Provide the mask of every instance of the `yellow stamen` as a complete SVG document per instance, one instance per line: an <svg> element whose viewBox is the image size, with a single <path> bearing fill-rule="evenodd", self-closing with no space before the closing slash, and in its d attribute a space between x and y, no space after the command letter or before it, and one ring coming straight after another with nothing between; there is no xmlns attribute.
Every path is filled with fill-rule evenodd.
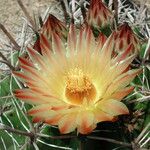
<svg viewBox="0 0 150 150"><path fill-rule="evenodd" d="M89 101L93 101L96 97L96 90L94 86L88 76L84 74L82 70L78 68L73 68L75 69L72 69L68 72L66 80L67 87L66 85L65 96L67 97L68 101L74 104L82 104L84 98L86 98L88 102Z"/></svg>

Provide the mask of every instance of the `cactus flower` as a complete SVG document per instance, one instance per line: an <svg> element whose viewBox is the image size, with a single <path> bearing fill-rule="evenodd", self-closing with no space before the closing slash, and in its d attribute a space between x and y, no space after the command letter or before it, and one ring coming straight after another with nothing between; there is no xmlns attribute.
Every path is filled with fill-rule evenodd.
<svg viewBox="0 0 150 150"><path fill-rule="evenodd" d="M59 20L54 16L53 16L51 13L42 27L40 31L41 35L40 33L41 37L43 34L47 39L48 37L48 41L49 41L51 45L51 37L52 39L51 34L52 36L51 32L54 32L63 39L67 38L66 37L66 28L64 23ZM35 43L33 47L33 48L39 52L41 52L41 49L40 44L41 40L40 40L41 38L39 37Z"/></svg>
<svg viewBox="0 0 150 150"><path fill-rule="evenodd" d="M139 51L140 47L140 42L136 35L135 35L130 27L127 23L125 23L121 25L118 28L117 35L116 33L115 48L116 52L118 52L118 53L122 51L125 51L130 44L131 44L133 48L132 49L129 54L136 53Z"/></svg>
<svg viewBox="0 0 150 150"><path fill-rule="evenodd" d="M28 52L30 57L30 61L20 57L20 63L21 71L17 72L14 72L14 75L21 79L27 87L27 88L15 90L15 96L19 99L27 103L35 105L27 112L32 116L34 122L39 122L41 121L51 125L56 125L62 134L70 133L76 129L78 133L87 134L94 130L99 122L108 121L113 121L119 115L128 114L129 110L121 100L133 90L133 87L129 86L129 84L140 71L139 69L130 70L126 70L135 57L135 54L126 57L127 53L122 52L121 54L112 57L112 53L114 49L114 45L116 33L114 33L106 40L102 33L96 40L91 29L87 26L79 29L77 33L75 26L71 24L67 38L67 43L64 43L59 35L55 32L51 32L51 46L48 38L42 34L40 44L41 50L41 54L32 48L28 48ZM103 9L105 8L101 3Z"/></svg>
<svg viewBox="0 0 150 150"><path fill-rule="evenodd" d="M103 27L110 24L112 19L112 14L110 10L105 6L101 0L91 0L89 9L87 13L87 22L88 24L97 28Z"/></svg>

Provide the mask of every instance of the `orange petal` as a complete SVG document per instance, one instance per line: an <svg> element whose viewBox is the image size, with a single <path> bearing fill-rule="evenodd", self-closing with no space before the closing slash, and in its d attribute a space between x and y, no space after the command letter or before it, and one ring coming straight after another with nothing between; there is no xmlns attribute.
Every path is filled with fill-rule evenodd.
<svg viewBox="0 0 150 150"><path fill-rule="evenodd" d="M51 110L51 106L47 104L42 104L44 105L39 105L29 110L28 113L30 115L34 115L47 111Z"/></svg>
<svg viewBox="0 0 150 150"><path fill-rule="evenodd" d="M62 105L60 106L64 105L63 106L66 104L64 102L52 95L51 94L47 95L41 95L40 93L36 93L34 92L30 89L25 89L21 90L16 90L15 95L16 97L22 100L31 104L38 104L36 105L41 104L49 103L49 106L51 103L51 107L55 103L56 108L59 104L59 106Z"/></svg>
<svg viewBox="0 0 150 150"><path fill-rule="evenodd" d="M17 97L17 98L22 100L31 104L38 104L45 103L45 102L41 100L38 96L35 96L34 93L33 95L31 90L22 90L22 93L20 89L19 91L19 93L16 89L15 97Z"/></svg>
<svg viewBox="0 0 150 150"><path fill-rule="evenodd" d="M51 125L58 125L59 122L63 115L61 114L57 114L59 113L52 115L47 117L44 122Z"/></svg>
<svg viewBox="0 0 150 150"><path fill-rule="evenodd" d="M105 59L104 63L105 62L108 62L106 60L110 60L112 55L112 53L114 49L114 43L115 45L114 39L116 32L113 32L110 36L106 41L103 46L101 52L100 50L101 56L104 60Z"/></svg>
<svg viewBox="0 0 150 150"><path fill-rule="evenodd" d="M98 44L97 47L96 51L98 51L99 52L102 48L107 39L107 37L102 33L100 33L97 39Z"/></svg>
<svg viewBox="0 0 150 150"><path fill-rule="evenodd" d="M19 59L20 63L27 66L34 67L33 63L29 60L22 57L19 57Z"/></svg>
<svg viewBox="0 0 150 150"><path fill-rule="evenodd" d="M40 74L38 70L35 70L35 69L28 66L22 65L21 64L21 68L24 70L26 70L24 71L30 74L32 74L32 75L34 79L37 78L39 79L40 78ZM41 79L43 80L42 77Z"/></svg>
<svg viewBox="0 0 150 150"><path fill-rule="evenodd" d="M74 131L77 126L76 121L77 114L68 114L66 115L60 119L59 123L58 124L59 129L62 134L70 133L70 132Z"/></svg>
<svg viewBox="0 0 150 150"><path fill-rule="evenodd" d="M77 117L78 132L82 133L83 134L88 134L89 133L96 127L94 121L94 116L93 112L89 111L83 111L85 112L80 112Z"/></svg>
<svg viewBox="0 0 150 150"><path fill-rule="evenodd" d="M85 38L86 38L84 42L86 41L86 47L85 47L88 53L91 53L89 52L93 51L93 47L95 47L95 39L92 31L90 26L87 26L84 30Z"/></svg>
<svg viewBox="0 0 150 150"><path fill-rule="evenodd" d="M27 49L33 61L34 62L36 62L34 63L39 65L38 68L39 66L41 70L42 69L45 70L43 69L47 70L47 66L44 62L43 57L42 59L42 55L41 55L36 51L33 49L28 47ZM35 67L36 67L36 66L35 65Z"/></svg>
<svg viewBox="0 0 150 150"><path fill-rule="evenodd" d="M135 58L135 55L132 55L128 57L122 61L118 64L116 61L118 61L116 59L112 60L112 62L113 60L112 65L115 65L115 71L117 74L116 73L117 76L122 73L128 68L131 63Z"/></svg>
<svg viewBox="0 0 150 150"><path fill-rule="evenodd" d="M128 114L129 112L129 111L125 104L123 104L123 103L116 100L111 99L109 100L103 100L99 102L97 106L100 110L104 111L104 112L109 114L115 116L123 114Z"/></svg>
<svg viewBox="0 0 150 150"><path fill-rule="evenodd" d="M92 132L96 127L96 124L92 124L92 125L88 127L80 126L77 128L77 131L82 134L88 134Z"/></svg>
<svg viewBox="0 0 150 150"><path fill-rule="evenodd" d="M52 48L49 41L48 40L45 36L44 34L40 34L40 45L42 53L44 56L51 58L51 52Z"/></svg>
<svg viewBox="0 0 150 150"><path fill-rule="evenodd" d="M28 112L29 115L33 116L33 120L34 122L45 121L43 122L47 123L51 125L57 125L59 120L62 116L62 115L55 111L51 110L51 106L48 104L43 104L36 106L30 110Z"/></svg>
<svg viewBox="0 0 150 150"><path fill-rule="evenodd" d="M37 117L33 117L32 122L35 123L42 122L43 120L43 118L42 117L36 116Z"/></svg>
<svg viewBox="0 0 150 150"><path fill-rule="evenodd" d="M115 91L125 87L128 85L129 85L130 82L134 79L137 74L141 73L142 70L140 69L133 69L135 70L131 70L127 72L126 72L118 77L119 78L116 78L108 88L106 92L108 94L113 93Z"/></svg>
<svg viewBox="0 0 150 150"><path fill-rule="evenodd" d="M62 41L59 36L55 33L53 33L52 36L52 41L53 45L52 43L53 51L59 53L57 54L61 54L64 55L65 49L64 45Z"/></svg>
<svg viewBox="0 0 150 150"><path fill-rule="evenodd" d="M104 121L112 121L114 118L115 117L107 113L104 113L106 112L99 110L101 109L96 109L95 111L94 109L95 121L97 123Z"/></svg>
<svg viewBox="0 0 150 150"><path fill-rule="evenodd" d="M124 51L123 52L120 56L119 54L117 58L116 57L116 62L119 62L125 59L129 54L130 52L131 54L131 52L134 48L133 44L130 44L126 50Z"/></svg>
<svg viewBox="0 0 150 150"><path fill-rule="evenodd" d="M86 42L85 41L85 36L86 32L85 34L85 28L81 28L80 30L78 39L77 44L77 51L78 53L85 52L86 51L85 46Z"/></svg>
<svg viewBox="0 0 150 150"><path fill-rule="evenodd" d="M77 39L76 38L75 27L72 23L70 26L68 37L68 48L71 54L72 53L73 54L76 49Z"/></svg>
<svg viewBox="0 0 150 150"><path fill-rule="evenodd" d="M123 100L121 99L123 98L133 91L134 87L129 87L125 88L122 90L115 92L111 97L111 98L119 100Z"/></svg>
<svg viewBox="0 0 150 150"><path fill-rule="evenodd" d="M12 72L15 76L19 77L19 78L29 82L32 81L34 82L35 80L27 75L26 75L22 72L14 71Z"/></svg>

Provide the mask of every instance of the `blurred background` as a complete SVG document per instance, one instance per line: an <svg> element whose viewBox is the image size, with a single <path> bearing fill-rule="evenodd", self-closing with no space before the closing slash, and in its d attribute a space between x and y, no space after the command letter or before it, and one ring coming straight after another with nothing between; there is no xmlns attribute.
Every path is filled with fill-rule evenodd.
<svg viewBox="0 0 150 150"><path fill-rule="evenodd" d="M13 35L17 35L18 32L21 32L17 29L20 28L21 28L23 23L24 15L17 2L17 0L0 0L0 23L1 23L7 27L13 34ZM55 13L55 15L59 17L58 9L58 5L60 8L60 6L58 3L59 0L27 0L23 1L24 4L31 16L35 18L40 14L45 13L47 9L51 9L50 10L51 13ZM144 5L144 9L148 9L148 13L150 9L150 0L119 0L120 3L125 3L130 5L128 6L129 8L131 3L132 4L137 8L142 9ZM110 4L112 0L109 1ZM137 15L139 15L138 12ZM2 36L1 33L0 36Z"/></svg>

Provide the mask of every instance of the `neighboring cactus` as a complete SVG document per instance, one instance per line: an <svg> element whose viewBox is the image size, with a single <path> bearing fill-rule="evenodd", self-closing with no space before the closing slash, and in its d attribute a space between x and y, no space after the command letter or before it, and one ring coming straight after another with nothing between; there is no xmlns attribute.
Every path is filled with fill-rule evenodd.
<svg viewBox="0 0 150 150"><path fill-rule="evenodd" d="M113 20L113 16L111 11L107 8L101 0L92 0L90 3L89 9L87 13L87 23L92 26L97 28L104 27L111 24Z"/></svg>
<svg viewBox="0 0 150 150"><path fill-rule="evenodd" d="M132 51L128 52L131 54L136 53L138 53L140 49L140 42L138 38L137 39L137 35L134 34L131 28L127 23L125 23L121 25L118 28L118 29L115 42L115 48L114 48L117 53L118 51L118 53L126 50L131 43L133 46L133 47Z"/></svg>

